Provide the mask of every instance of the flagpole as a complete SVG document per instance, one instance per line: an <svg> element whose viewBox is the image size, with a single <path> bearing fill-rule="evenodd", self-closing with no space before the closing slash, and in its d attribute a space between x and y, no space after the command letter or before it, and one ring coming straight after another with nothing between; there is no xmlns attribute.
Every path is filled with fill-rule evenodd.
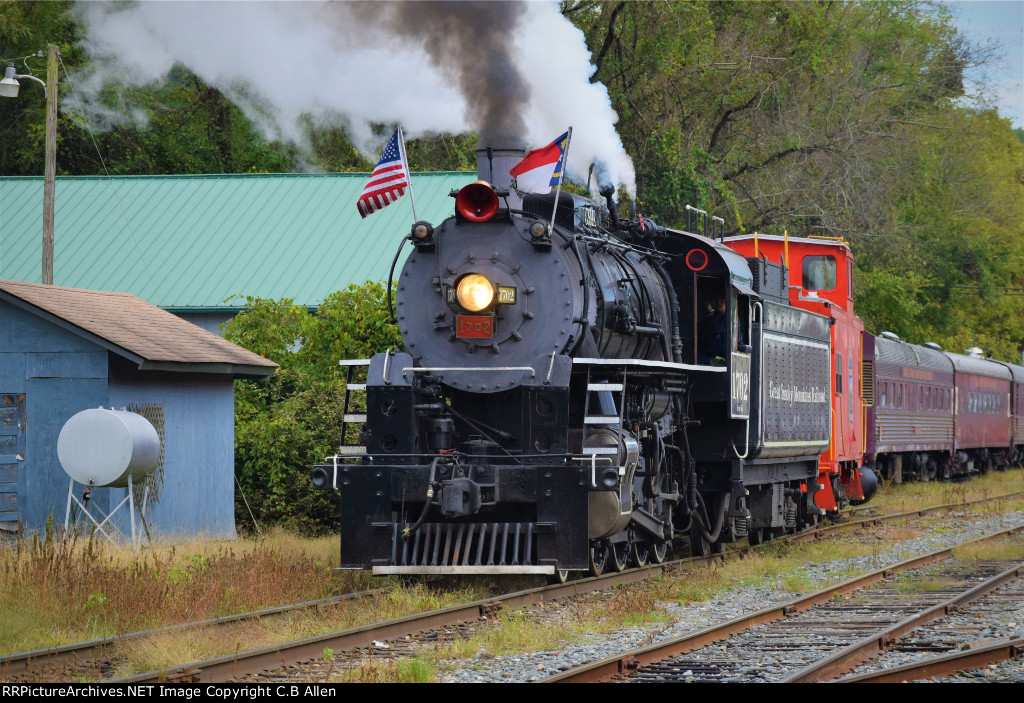
<svg viewBox="0 0 1024 703"><path fill-rule="evenodd" d="M567 166L567 159L569 148L571 144L572 129L571 125L568 129L568 135L566 141L566 147L561 156L562 166L559 176L559 180L556 189L556 196L554 202L553 212L549 226L548 231L552 232L557 212L558 203L560 196L560 190Z"/></svg>
<svg viewBox="0 0 1024 703"><path fill-rule="evenodd" d="M402 161L405 169L409 184L409 191L411 204L414 218L414 222L419 221L416 211L410 169L405 147L404 134L401 126L398 127L399 135L399 139Z"/></svg>

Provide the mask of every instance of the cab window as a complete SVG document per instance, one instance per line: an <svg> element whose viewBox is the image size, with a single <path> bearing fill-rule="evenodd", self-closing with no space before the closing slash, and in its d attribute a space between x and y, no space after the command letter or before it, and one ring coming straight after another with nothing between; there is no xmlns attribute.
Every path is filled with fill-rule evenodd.
<svg viewBox="0 0 1024 703"><path fill-rule="evenodd" d="M807 256L802 259L802 287L806 290L825 291L833 290L837 284L837 263L835 257L830 255L823 255L819 256Z"/></svg>

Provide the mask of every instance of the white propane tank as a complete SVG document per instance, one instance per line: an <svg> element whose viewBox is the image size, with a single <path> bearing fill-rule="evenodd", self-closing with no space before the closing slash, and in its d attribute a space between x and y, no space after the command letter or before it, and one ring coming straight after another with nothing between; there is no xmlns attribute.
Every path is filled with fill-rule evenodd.
<svg viewBox="0 0 1024 703"><path fill-rule="evenodd" d="M141 482L158 466L160 452L160 439L154 426L142 416L132 412L101 408L81 411L68 420L60 431L57 444L58 458L65 472L77 483L92 486L127 487L129 475L135 485Z"/></svg>

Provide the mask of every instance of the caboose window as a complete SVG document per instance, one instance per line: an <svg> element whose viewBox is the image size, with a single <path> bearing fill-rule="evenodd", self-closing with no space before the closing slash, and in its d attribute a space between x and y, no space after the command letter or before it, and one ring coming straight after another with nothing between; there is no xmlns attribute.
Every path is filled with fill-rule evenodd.
<svg viewBox="0 0 1024 703"><path fill-rule="evenodd" d="M836 354L835 359L835 392L837 395L841 395L843 386L842 377L842 357L840 354Z"/></svg>
<svg viewBox="0 0 1024 703"><path fill-rule="evenodd" d="M804 256L802 263L802 286L805 290L826 291L833 290L837 284L837 265L835 257L830 255Z"/></svg>

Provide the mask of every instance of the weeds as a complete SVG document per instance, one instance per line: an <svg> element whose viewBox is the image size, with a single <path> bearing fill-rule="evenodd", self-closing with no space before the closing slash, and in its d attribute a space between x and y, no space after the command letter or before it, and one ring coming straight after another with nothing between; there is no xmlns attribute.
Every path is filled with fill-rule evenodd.
<svg viewBox="0 0 1024 703"><path fill-rule="evenodd" d="M964 561L983 560L1024 560L1024 545L1021 541L1013 539L1000 539L1002 540L962 545L954 548L953 553L954 558Z"/></svg>
<svg viewBox="0 0 1024 703"><path fill-rule="evenodd" d="M982 476L975 476L969 482L957 483L928 481L924 482L909 482L896 485L883 480L877 497L870 504L886 512L898 512L909 511L940 504L962 505L968 502L1024 490L1024 469L1016 467L1002 471L991 471ZM976 509L986 512L1001 512L1010 508L994 502ZM1019 498L1011 503L1018 505L1022 502Z"/></svg>
<svg viewBox="0 0 1024 703"><path fill-rule="evenodd" d="M389 660L382 662L371 660L359 666L351 667L340 673L330 682L335 683L430 683L436 681L436 672L433 664L417 657L410 659Z"/></svg>
<svg viewBox="0 0 1024 703"><path fill-rule="evenodd" d="M226 541L204 540L169 546L157 545L139 552L126 547L112 547L91 535L58 535L51 522L44 533L0 546L0 653L10 653L269 607L286 603L313 599L366 587L369 579L361 574L334 571L317 543L305 540L302 549L292 549L295 537L280 536L254 541Z"/></svg>
<svg viewBox="0 0 1024 703"><path fill-rule="evenodd" d="M947 577L935 576L925 576L921 577L915 577L903 578L898 581L896 585L896 591L903 594L920 593L932 593L948 591L953 585L953 580Z"/></svg>
<svg viewBox="0 0 1024 703"><path fill-rule="evenodd" d="M806 571L798 570L782 577L781 583L782 589L788 592L796 594L808 592L815 589L815 583Z"/></svg>

